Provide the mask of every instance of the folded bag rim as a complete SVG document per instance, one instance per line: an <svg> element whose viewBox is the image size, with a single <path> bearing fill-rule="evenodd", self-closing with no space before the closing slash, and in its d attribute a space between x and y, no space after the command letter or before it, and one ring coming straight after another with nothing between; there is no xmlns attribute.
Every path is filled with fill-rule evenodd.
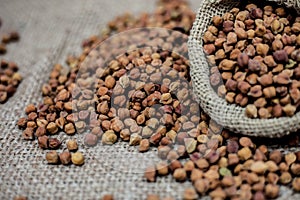
<svg viewBox="0 0 300 200"><path fill-rule="evenodd" d="M224 99L218 96L210 83L209 76L210 76L208 64L203 49L202 36L206 30L207 26L211 23L211 17L217 15L221 15L238 5L241 2L237 0L204 0L199 9L189 37L188 46L191 69L190 73L193 84L193 90L198 102L203 110L214 120L226 129L236 133L251 136L276 138L281 137L300 130L300 111L291 117L285 117L266 119L254 119L250 118L245 115L245 108L239 106L234 104L230 104ZM299 0L294 1L292 0L264 0L270 2L274 2L279 4L283 4L288 7L294 7L299 14L300 8Z"/></svg>

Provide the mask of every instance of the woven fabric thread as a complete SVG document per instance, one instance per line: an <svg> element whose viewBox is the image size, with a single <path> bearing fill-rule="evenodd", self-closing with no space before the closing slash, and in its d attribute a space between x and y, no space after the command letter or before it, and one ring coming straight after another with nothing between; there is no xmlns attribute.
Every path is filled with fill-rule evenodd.
<svg viewBox="0 0 300 200"><path fill-rule="evenodd" d="M293 117L285 117L269 119L250 119L245 114L245 109L236 105L227 103L225 99L220 98L212 88L209 79L209 68L202 46L202 36L206 30L206 28L211 22L211 18L215 15L221 15L239 4L239 1L235 0L225 0L213 2L205 0L199 9L189 39L189 53L191 64L191 75L194 87L194 91L202 108L210 115L210 117L226 128L234 132L252 136L271 137L280 137L287 135L300 129L300 113L295 114ZM293 7L298 11L300 10L298 6L299 1L285 0L270 0L270 2L276 2L284 5L288 7Z"/></svg>

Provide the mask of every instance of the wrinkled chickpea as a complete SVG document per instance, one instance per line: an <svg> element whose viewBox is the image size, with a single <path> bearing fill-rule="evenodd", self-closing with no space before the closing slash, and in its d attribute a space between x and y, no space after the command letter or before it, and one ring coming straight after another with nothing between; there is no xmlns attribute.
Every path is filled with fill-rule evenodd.
<svg viewBox="0 0 300 200"><path fill-rule="evenodd" d="M77 153L72 153L71 156L71 160L74 165L79 165L77 166L83 165L85 160L83 154L80 152L75 152Z"/></svg>
<svg viewBox="0 0 300 200"><path fill-rule="evenodd" d="M286 116L293 116L296 112L299 105L295 103L300 99L300 90L296 89L290 87L294 79L293 74L299 74L300 70L294 69L300 61L299 50L293 45L297 43L297 33L300 32L300 22L291 17L287 19L285 7L274 7L267 5L261 8L254 4L248 4L245 10L238 8L234 8L232 13L228 12L221 17L217 16L213 17L213 22L214 26L209 26L208 31L203 39L204 45L204 50L214 58L214 62L210 62L211 67L218 66L219 72L215 71L211 74L210 80L212 85L217 87L218 95L225 98L227 102L236 104L246 108L246 115L253 118L268 118ZM286 87L285 92L272 85L277 84L281 87ZM221 83L220 77L222 78L226 88ZM257 109L252 109L254 105ZM252 105L247 108L250 103Z"/></svg>

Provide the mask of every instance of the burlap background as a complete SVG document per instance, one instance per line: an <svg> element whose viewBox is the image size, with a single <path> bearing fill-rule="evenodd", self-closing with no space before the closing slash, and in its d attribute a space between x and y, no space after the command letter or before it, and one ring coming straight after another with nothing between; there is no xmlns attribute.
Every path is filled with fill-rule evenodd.
<svg viewBox="0 0 300 200"><path fill-rule="evenodd" d="M87 0L60 1L36 0L22 1L0 0L0 16L5 24L0 28L1 33L14 29L18 30L21 36L21 42L8 45L8 54L4 58L15 61L19 64L21 73L24 79L15 95L5 104L0 106L0 200L12 199L17 195L23 195L31 199L99 199L105 194L113 194L118 199L145 199L148 193L158 194L163 197L167 196L180 197L183 190L189 183L181 184L174 182L171 177L159 178L157 183L148 184L143 180L142 173L145 167L158 160L155 150L144 154L138 153L136 148L128 147L128 143L119 143L111 147L99 145L94 148L84 148L80 140L80 150L86 155L86 163L83 167L69 166L48 166L44 160L45 152L38 147L36 142L28 142L21 139L21 132L15 125L18 118L24 115L24 108L29 102L37 103L41 101L41 94L40 89L43 83L47 81L49 73L54 63L63 63L68 54L78 54L81 50L80 46L83 39L93 34L98 34L108 21L114 17L125 12L150 12L154 10L155 1L127 0L120 1L116 0L105 1ZM200 0L192 2L194 7L198 7ZM77 134L78 139L82 137Z"/></svg>
<svg viewBox="0 0 300 200"><path fill-rule="evenodd" d="M180 199L183 191L190 183L176 183L170 176L158 179L157 183L148 183L144 181L141 173L146 166L158 160L155 150L141 155L134 147L128 147L128 143L119 143L110 147L99 145L94 148L83 148L81 141L80 150L86 155L86 163L83 167L69 166L48 166L44 159L45 151L39 149L36 142L28 142L21 139L21 132L15 125L18 118L22 116L25 105L32 102L37 104L41 99L40 90L42 83L46 82L53 63L63 63L68 54L76 54L80 52L80 43L82 39L97 33L112 17L127 11L131 11L135 13L153 10L155 1L127 0L115 0L105 1L87 0L83 1L75 0L71 1L51 0L29 0L25 1L9 0L0 0L0 16L5 24L0 30L2 32L12 29L17 29L22 37L20 42L8 46L9 53L3 57L7 59L16 61L21 67L20 71L24 79L17 92L6 104L0 106L0 199L6 200L18 195L24 195L30 199L99 199L105 194L111 193L118 199L145 199L147 194L152 193L158 194L162 197L171 196ZM290 199L292 191L282 189L282 199ZM195 10L199 7L201 0L193 0L192 5ZM298 194L294 199L300 199Z"/></svg>
<svg viewBox="0 0 300 200"><path fill-rule="evenodd" d="M206 30L206 28L211 22L211 18L215 15L221 15L238 5L240 1L236 0L204 0L202 5L198 11L195 23L194 23L189 40L189 54L191 62L191 75L194 85L194 91L199 100L201 106L210 117L226 128L232 131L252 136L271 137L280 137L287 135L300 129L300 112L296 113L293 117L286 117L267 119L254 119L248 118L245 114L245 108L232 104L227 103L225 99L219 97L210 85L209 74L209 68L202 46L202 36ZM296 8L299 12L299 0L266 0L273 3L276 2L287 6Z"/></svg>

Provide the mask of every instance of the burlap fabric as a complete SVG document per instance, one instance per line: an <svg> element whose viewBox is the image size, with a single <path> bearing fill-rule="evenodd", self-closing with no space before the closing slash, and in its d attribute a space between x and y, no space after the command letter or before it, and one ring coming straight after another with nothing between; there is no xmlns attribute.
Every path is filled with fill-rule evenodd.
<svg viewBox="0 0 300 200"><path fill-rule="evenodd" d="M86 155L86 163L83 167L69 166L55 166L47 165L44 158L45 152L38 147L37 142L24 141L21 137L21 132L16 126L17 119L24 115L24 107L29 103L41 103L41 87L47 80L53 64L58 62L63 64L67 54L79 54L81 40L92 34L97 34L112 17L127 11L137 13L143 11L151 12L154 7L154 1L128 0L116 0L104 1L88 0L84 1L78 0L69 1L51 0L32 0L22 1L0 0L0 15L5 25L0 29L1 33L10 29L17 29L22 37L19 43L9 45L6 59L13 60L19 64L21 73L24 78L15 95L5 104L0 106L0 200L9 200L18 195L27 196L29 200L36 199L99 199L105 194L113 194L116 199L145 199L147 194L154 193L163 197L172 196L180 200L185 187L192 185L188 182L184 183L176 183L170 176L159 178L156 183L148 183L144 181L141 173L145 167L158 160L155 149L145 154L138 153L135 147L128 147L127 143L120 142L113 146L105 146L99 145L94 148L85 148L80 140L80 150ZM300 199L299 195L293 195L292 191L281 188L281 199ZM193 0L192 7L198 8L201 0ZM76 136L81 139L80 135Z"/></svg>
<svg viewBox="0 0 300 200"><path fill-rule="evenodd" d="M17 62L20 67L20 72L24 78L15 95L5 104L0 106L0 200L11 200L18 195L27 196L29 200L36 199L100 199L105 194L113 194L116 199L146 199L147 194L154 193L163 197L170 196L180 199L183 191L190 183L176 183L171 176L159 178L156 183L147 183L143 178L143 172L145 168L159 160L154 149L144 154L139 153L136 147L129 147L127 143L121 142L111 146L103 146L99 144L93 148L86 148L82 143L81 135L75 135L79 140L80 150L86 156L86 163L82 167L70 166L60 166L47 165L44 158L46 152L38 147L37 142L24 141L21 137L22 131L15 126L18 118L24 116L24 107L31 102L37 104L41 102L41 85L47 82L49 74L54 63L64 64L66 57L70 54L78 54L81 50L81 41L91 35L99 33L112 18L125 12L132 12L136 14L143 12L150 12L154 10L155 1L125 0L121 1L117 0L86 0L61 1L35 0L22 1L0 0L0 16L4 23L0 30L0 34L8 30L17 29L21 36L20 42L8 45L8 54L2 57ZM193 0L193 7L197 8L201 0Z"/></svg>
<svg viewBox="0 0 300 200"><path fill-rule="evenodd" d="M222 15L233 7L238 5L240 1L234 0L223 0L223 1L205 0L199 9L189 40L189 53L191 64L191 75L194 87L194 91L202 107L210 116L213 119L226 128L237 133L241 133L246 135L268 137L280 137L284 135L287 135L300 129L300 114L299 112L292 117L285 117L269 119L250 119L245 114L245 108L232 104L227 103L225 99L219 97L210 85L209 74L209 68L202 46L202 36L206 30L207 26L211 23L211 18L215 15ZM283 4L289 7L293 7L299 10L300 4L298 0L271 0L276 3Z"/></svg>

